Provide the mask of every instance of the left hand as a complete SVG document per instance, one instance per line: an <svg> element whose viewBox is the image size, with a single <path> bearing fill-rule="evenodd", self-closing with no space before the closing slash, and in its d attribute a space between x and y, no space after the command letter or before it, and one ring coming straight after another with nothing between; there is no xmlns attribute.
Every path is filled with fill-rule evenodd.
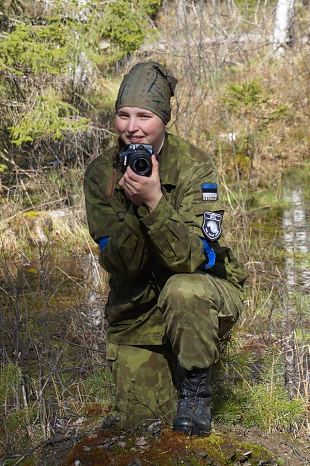
<svg viewBox="0 0 310 466"><path fill-rule="evenodd" d="M151 213L157 206L162 196L161 186L159 172L159 165L155 155L152 155L152 173L150 177L142 176L138 175L132 171L130 167L127 168L125 173L119 182L120 187L124 190L127 198L135 204L139 206L145 204Z"/></svg>

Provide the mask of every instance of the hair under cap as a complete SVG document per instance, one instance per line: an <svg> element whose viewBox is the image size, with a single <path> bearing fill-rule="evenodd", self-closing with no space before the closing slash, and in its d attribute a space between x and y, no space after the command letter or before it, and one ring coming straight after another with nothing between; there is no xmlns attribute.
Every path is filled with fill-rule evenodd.
<svg viewBox="0 0 310 466"><path fill-rule="evenodd" d="M152 111L162 119L166 125L171 119L171 111L170 100L174 93L177 82L177 79L162 65L153 61L137 63L125 76L121 84L115 106L117 112L122 107L137 107Z"/></svg>

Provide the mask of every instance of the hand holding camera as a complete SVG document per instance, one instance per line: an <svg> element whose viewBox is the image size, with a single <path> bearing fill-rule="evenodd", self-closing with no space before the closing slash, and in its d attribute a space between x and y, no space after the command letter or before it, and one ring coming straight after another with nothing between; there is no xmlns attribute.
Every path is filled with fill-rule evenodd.
<svg viewBox="0 0 310 466"><path fill-rule="evenodd" d="M162 196L161 186L160 182L158 161L153 151L152 146L146 145L132 145L132 144L124 148L118 156L117 160L125 173L119 182L119 184L124 191L128 199L138 206L145 205L151 213L155 209ZM136 146L134 149L129 146Z"/></svg>

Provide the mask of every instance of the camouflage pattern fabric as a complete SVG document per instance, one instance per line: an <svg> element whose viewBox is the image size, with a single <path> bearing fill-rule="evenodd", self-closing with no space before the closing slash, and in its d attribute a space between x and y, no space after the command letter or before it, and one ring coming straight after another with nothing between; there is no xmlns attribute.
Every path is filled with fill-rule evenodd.
<svg viewBox="0 0 310 466"><path fill-rule="evenodd" d="M115 107L117 112L122 107L137 107L149 110L157 115L167 124L171 118L170 98L173 96L177 81L167 69L162 65L152 61L136 64L124 78L121 84L118 94Z"/></svg>
<svg viewBox="0 0 310 466"><path fill-rule="evenodd" d="M169 278L159 296L158 305L163 316L166 327L166 333L169 343L159 346L131 346L109 343L107 349L107 359L112 362L113 376L116 388L116 402L121 420L121 427L126 428L142 423L147 424L159 418L170 425L175 413L178 381L182 376L181 368L188 369L210 367L218 358L218 346L220 337L226 334L234 325L242 309L242 302L237 288L225 280L202 273L177 274Z"/></svg>
<svg viewBox="0 0 310 466"><path fill-rule="evenodd" d="M218 352L219 340L231 329L238 318L243 306L238 290L230 283L225 280L202 273L177 274L168 279L159 297L158 304L164 319L167 337L172 347L172 351L177 357L181 367L188 370L207 368L218 360Z"/></svg>
<svg viewBox="0 0 310 466"><path fill-rule="evenodd" d="M116 388L116 404L120 417L121 428L126 428L143 424L149 424L158 418L169 424L170 424L175 414L177 397L176 382L174 379L176 372L177 363L169 345L155 346L137 346L117 345L109 343L107 349L107 358L112 364L112 372L114 381Z"/></svg>
<svg viewBox="0 0 310 466"><path fill-rule="evenodd" d="M109 237L108 245L100 251L99 262L110 274L110 292L106 310L106 318L108 322L108 338L111 343L129 345L161 345L166 332L164 320L157 304L159 295L168 278L174 274L195 272L206 261L201 244L203 216L204 211L223 212L224 208L219 200L213 201L202 201L201 183L206 182L216 183L217 179L213 161L208 155L178 137L168 134L160 155L159 167L163 193L164 194L156 209L151 214L142 206L137 211L124 195L118 185L112 198L105 197L105 187L109 180L113 170L112 163L114 148L93 161L86 170L84 189L89 229L92 237L96 241L105 236ZM207 271L208 275L221 278L231 283L242 293L242 286L246 276L244 269L237 261L231 250L215 241L212 245L217 254L215 265ZM119 180L123 174L119 168L117 175Z"/></svg>
<svg viewBox="0 0 310 466"><path fill-rule="evenodd" d="M205 200L200 185L217 183L216 171L211 157L180 138L167 133L159 160L159 167L163 196L155 210L150 213L144 206L134 207L117 184L113 197L107 197L105 188L111 177L114 148L94 160L86 170L84 187L89 230L95 242L104 237L108 237L107 245L100 251L99 262L110 274L110 292L106 310L106 318L108 322L108 358L112 360L111 352L114 347L113 373L116 382L118 403L124 422L135 423L141 419L149 419L169 410L167 406L174 406L175 392L170 381L176 376L164 360L176 358L181 366L187 369L206 367L214 363L218 357L218 340L234 325L242 308L243 284L246 278L246 273L229 248L220 244L218 240L211 243L216 253L216 261L213 267L203 272L202 267L206 260L202 245L204 215L206 211L223 214L224 208L219 199ZM117 169L117 180L123 176L121 170ZM167 354L167 341L173 346ZM166 358L158 357L165 351ZM135 413L131 419L128 413Z"/></svg>

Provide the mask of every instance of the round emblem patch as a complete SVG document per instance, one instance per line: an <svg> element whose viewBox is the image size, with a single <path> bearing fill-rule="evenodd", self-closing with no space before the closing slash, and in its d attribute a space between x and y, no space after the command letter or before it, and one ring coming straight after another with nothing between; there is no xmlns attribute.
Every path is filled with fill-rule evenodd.
<svg viewBox="0 0 310 466"><path fill-rule="evenodd" d="M205 237L211 241L215 241L221 237L222 231L221 225L222 223L222 213L206 211L203 215L203 222L202 229L205 236Z"/></svg>

